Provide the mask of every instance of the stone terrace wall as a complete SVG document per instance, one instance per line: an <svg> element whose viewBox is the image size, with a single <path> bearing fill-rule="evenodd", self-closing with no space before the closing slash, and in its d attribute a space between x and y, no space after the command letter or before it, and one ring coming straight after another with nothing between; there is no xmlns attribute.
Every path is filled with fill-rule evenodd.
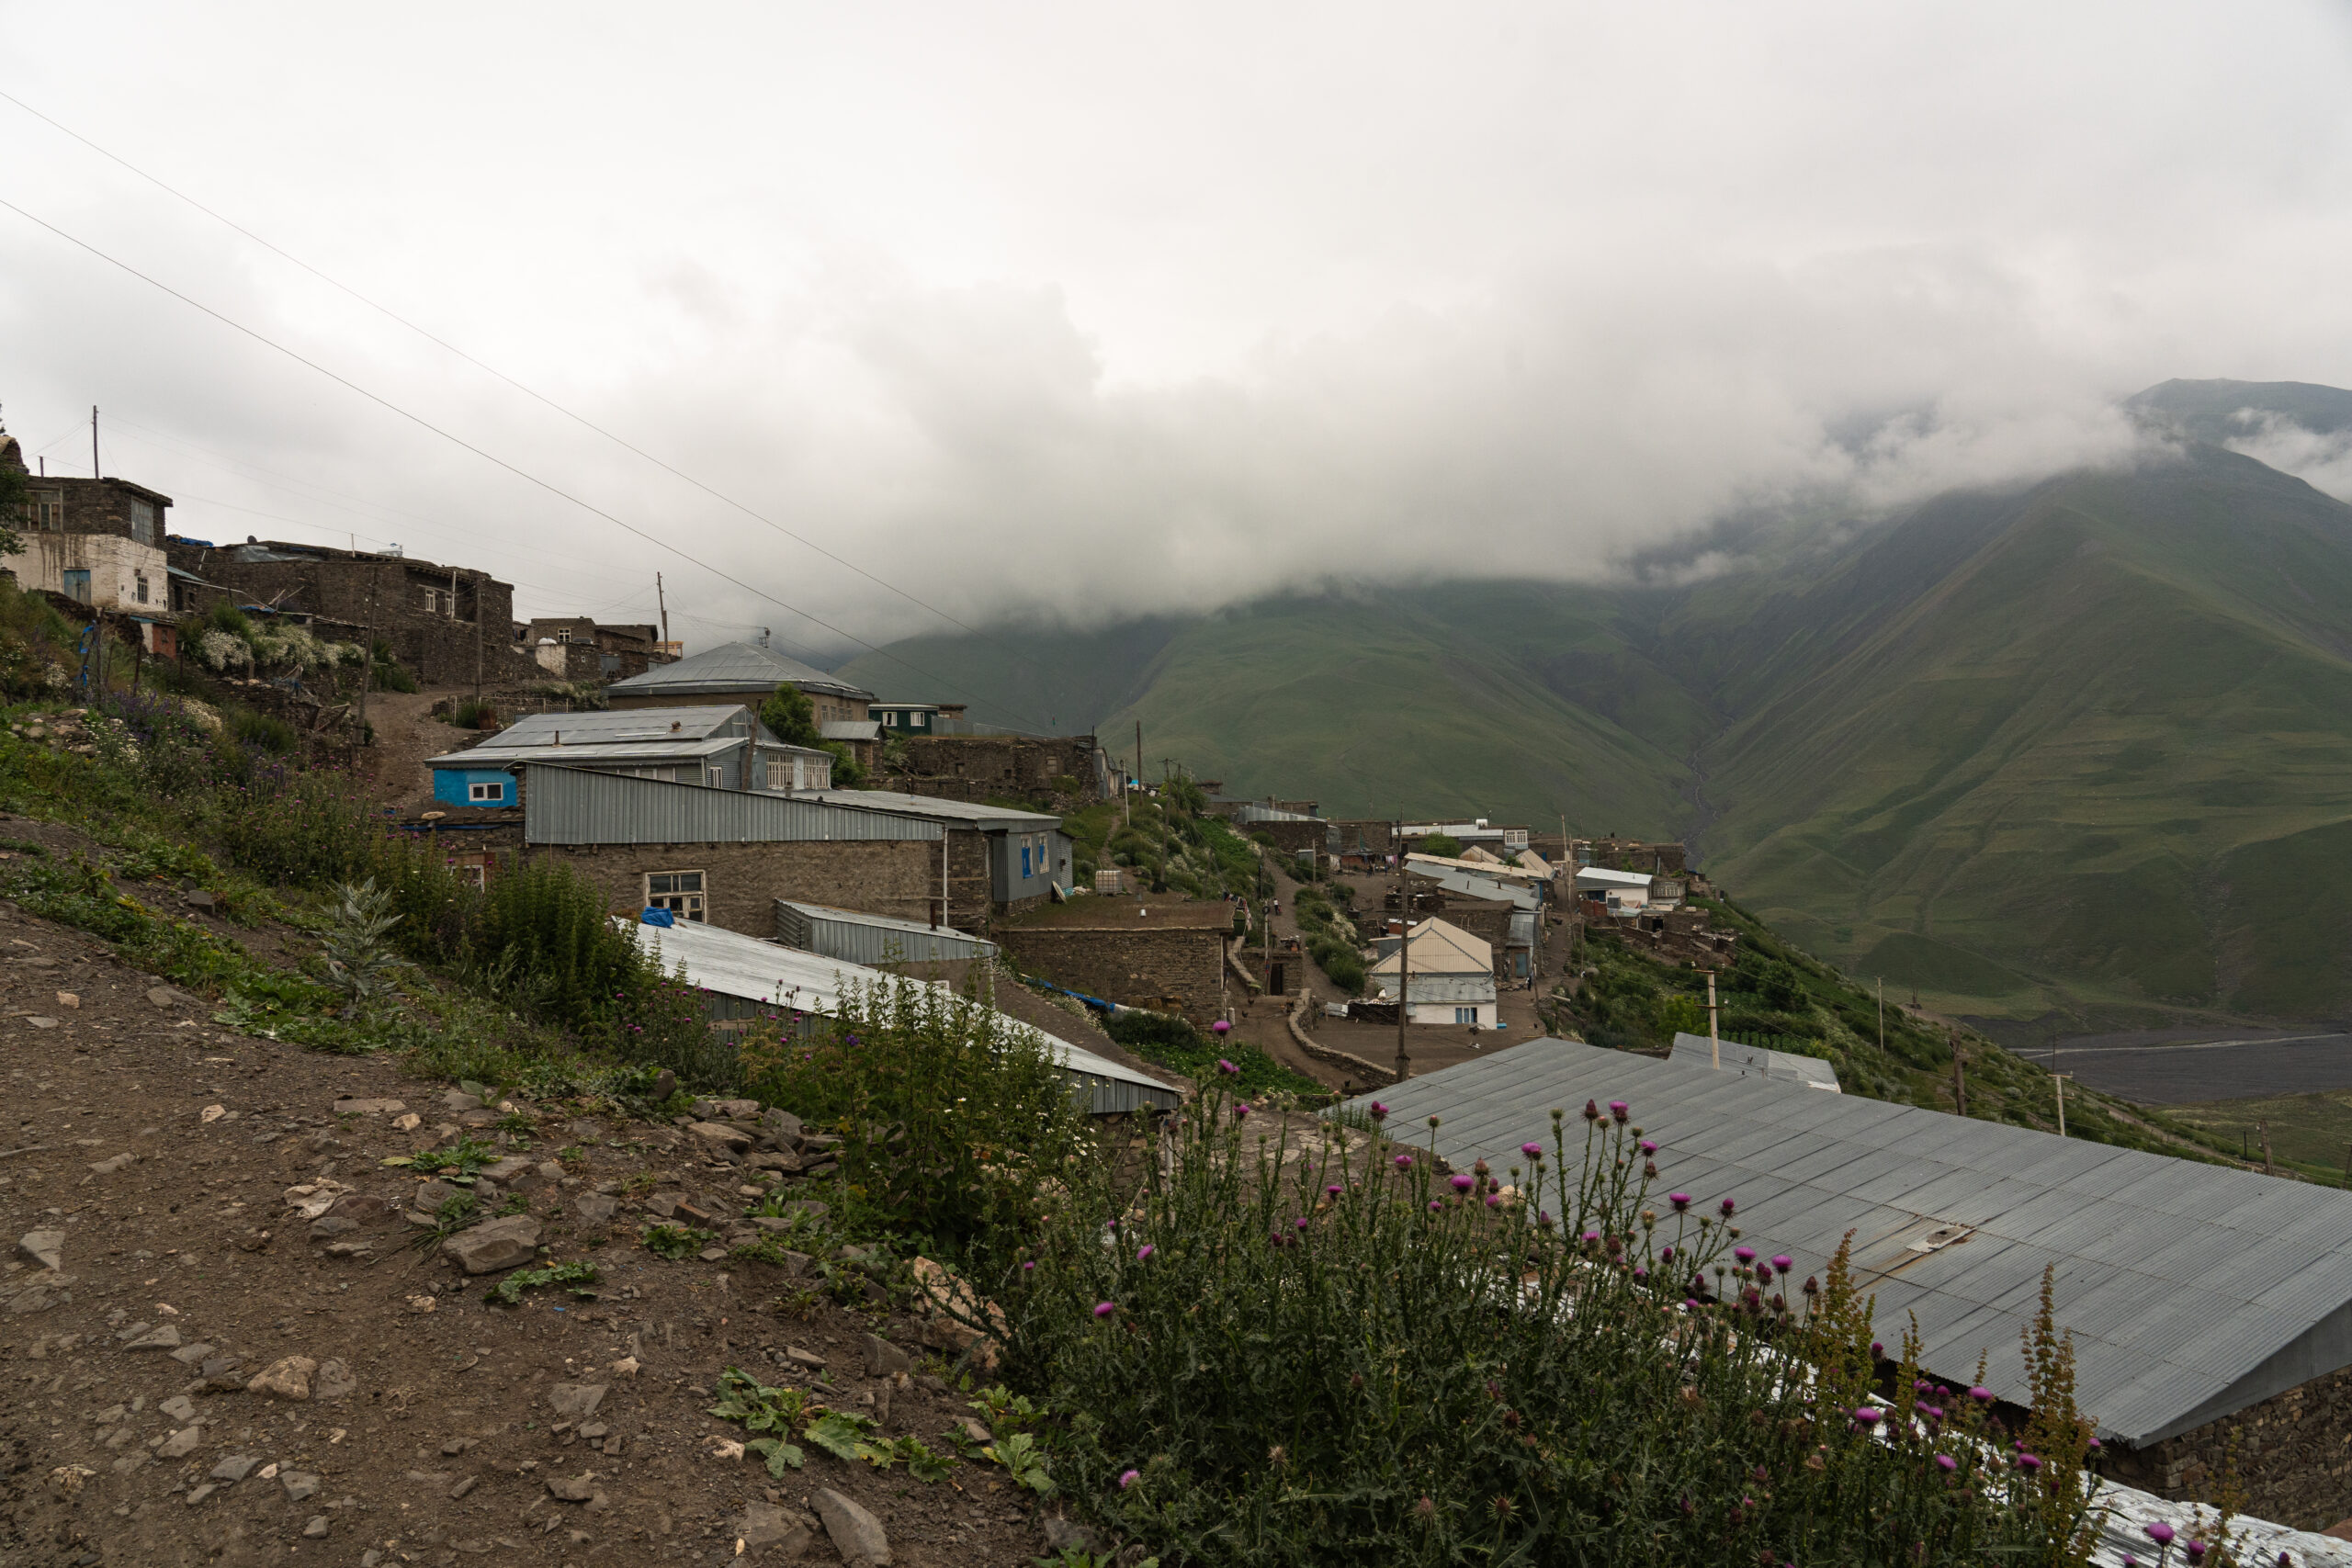
<svg viewBox="0 0 2352 1568"><path fill-rule="evenodd" d="M855 840L666 845L535 846L530 856L568 862L597 886L616 911L642 908L646 873L700 870L706 874L707 923L764 940L775 935L775 898L788 897L916 920L926 920L939 885L939 846L937 840Z"/></svg>
<svg viewBox="0 0 2352 1568"><path fill-rule="evenodd" d="M1223 998L1222 957L1227 932L1214 928L1086 930L1048 927L1011 927L998 932L998 939L1023 971L1089 994L1131 1005L1156 1007L1171 999L1185 1017L1203 1024L1215 1019Z"/></svg>

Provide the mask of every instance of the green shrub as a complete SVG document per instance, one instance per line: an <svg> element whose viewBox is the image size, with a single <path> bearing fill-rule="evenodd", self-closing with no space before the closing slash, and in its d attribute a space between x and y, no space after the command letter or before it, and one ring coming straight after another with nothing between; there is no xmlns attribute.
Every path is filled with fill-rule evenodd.
<svg viewBox="0 0 2352 1568"><path fill-rule="evenodd" d="M1179 1016L1133 1009L1103 1020L1103 1029L1114 1040L1140 1057L1199 1081L1216 1080L1220 1059L1229 1061L1240 1070L1233 1081L1238 1092L1252 1099L1278 1093L1318 1099L1329 1094L1318 1082L1281 1065L1261 1049L1239 1040L1220 1040Z"/></svg>
<svg viewBox="0 0 2352 1568"><path fill-rule="evenodd" d="M1171 1159L1148 1162L1138 1191L1101 1172L1046 1230L1035 1265L1005 1275L1010 1380L1069 1416L1050 1466L1059 1490L1108 1526L1185 1563L1273 1568L1340 1562L1706 1565L1776 1562L1901 1566L2074 1562L2087 1505L2081 1464L2090 1427L2071 1411L2071 1381L2045 1316L2035 1344L2038 1471L2008 1465L2004 1439L1965 1397L1943 1397L1951 1420L1914 1419L1914 1358L1904 1355L1892 1403L1876 1398L1870 1318L1839 1252L1816 1296L1733 1261L1731 1225L1654 1203L1633 1128L1602 1117L1584 1136L1558 1129L1541 1168L1440 1176L1430 1156L1363 1138L1352 1154L1334 1130L1302 1150L1259 1137L1215 1089L1181 1112ZM1507 1179L1531 1195L1523 1205L1496 1190Z"/></svg>
<svg viewBox="0 0 2352 1568"><path fill-rule="evenodd" d="M1431 833L1419 841L1418 852L1443 858L1459 858L1464 846L1457 839L1443 833Z"/></svg>
<svg viewBox="0 0 2352 1568"><path fill-rule="evenodd" d="M299 735L291 725L281 719L239 708L231 714L227 722L230 733L247 744L280 757L293 754L300 743Z"/></svg>
<svg viewBox="0 0 2352 1568"><path fill-rule="evenodd" d="M1034 1223L1040 1180L1067 1179L1072 1163L1092 1146L1086 1113L1036 1032L1018 1027L980 1000L895 976L875 986L851 987L828 1034L806 1042L770 1036L744 1044L745 1083L759 1097L839 1130L842 1178L877 1224L906 1233L952 1258L983 1254L1018 1239Z"/></svg>

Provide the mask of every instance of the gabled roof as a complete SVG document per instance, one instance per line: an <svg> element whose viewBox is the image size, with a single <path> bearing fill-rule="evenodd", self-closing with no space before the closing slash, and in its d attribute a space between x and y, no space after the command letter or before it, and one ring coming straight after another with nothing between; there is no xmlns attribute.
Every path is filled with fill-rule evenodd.
<svg viewBox="0 0 2352 1568"><path fill-rule="evenodd" d="M2352 1363L2352 1192L2239 1170L1553 1039L1537 1040L1379 1091L1402 1128L1438 1115L1435 1148L1458 1168L1480 1157L1513 1165L1521 1142L1551 1143L1550 1109L1566 1111L1571 1162L1582 1145L1578 1111L1587 1100L1626 1100L1645 1136L1659 1143L1660 1187L1690 1191L1709 1212L1722 1197L1735 1197L1747 1244L1793 1256L1797 1277L1819 1273L1849 1231L1860 1282L1890 1344L1916 1314L1928 1371L1946 1382L1973 1378L1980 1354L1988 1357L1985 1383L2006 1401L2030 1403L2018 1337L2034 1314L2043 1267L2055 1266L2056 1322L2075 1339L2078 1403L2106 1435L2140 1446L2178 1435Z"/></svg>
<svg viewBox="0 0 2352 1568"><path fill-rule="evenodd" d="M873 694L770 649L745 642L725 644L611 683L608 693L620 695L697 694L763 694L788 682L806 691L870 701Z"/></svg>
<svg viewBox="0 0 2352 1568"><path fill-rule="evenodd" d="M1404 954L1413 975L1492 974L1492 944L1439 918L1430 917L1411 927L1408 941L1370 966L1371 975L1395 975L1398 969L1400 953Z"/></svg>

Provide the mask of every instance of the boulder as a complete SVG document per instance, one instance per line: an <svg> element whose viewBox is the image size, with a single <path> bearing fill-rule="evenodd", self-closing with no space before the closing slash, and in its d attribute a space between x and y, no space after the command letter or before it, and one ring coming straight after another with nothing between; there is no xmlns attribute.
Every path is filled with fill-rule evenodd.
<svg viewBox="0 0 2352 1568"><path fill-rule="evenodd" d="M695 1122L687 1128L688 1133L711 1151L731 1158L740 1156L752 1149L754 1141L750 1134L736 1127L711 1122Z"/></svg>
<svg viewBox="0 0 2352 1568"><path fill-rule="evenodd" d="M245 1385L248 1392L297 1401L308 1401L311 1396L311 1381L319 1365L312 1358L298 1355L280 1359L252 1378Z"/></svg>
<svg viewBox="0 0 2352 1568"><path fill-rule="evenodd" d="M534 1259L542 1235L539 1221L527 1213L496 1217L445 1238L440 1250L458 1262L469 1276L512 1269Z"/></svg>
<svg viewBox="0 0 2352 1568"><path fill-rule="evenodd" d="M812 1502L834 1546L850 1568L878 1568L893 1562L887 1534L879 1521L855 1501L828 1487L816 1492Z"/></svg>
<svg viewBox="0 0 2352 1568"><path fill-rule="evenodd" d="M42 1268L56 1271L62 1268L62 1249L67 1237L63 1230L44 1229L30 1231L22 1236L17 1245L18 1256Z"/></svg>
<svg viewBox="0 0 2352 1568"><path fill-rule="evenodd" d="M741 1540L745 1556L755 1556L772 1548L775 1559L798 1558L813 1541L813 1522L804 1515L767 1502L752 1502L728 1525L736 1540Z"/></svg>
<svg viewBox="0 0 2352 1568"><path fill-rule="evenodd" d="M607 1385L557 1383L548 1388L547 1399L549 1409L557 1417L577 1421L584 1420L594 1414L607 1392Z"/></svg>
<svg viewBox="0 0 2352 1568"><path fill-rule="evenodd" d="M868 1333L864 1337L863 1343L867 1376L877 1377L910 1371L912 1361L905 1350L888 1340Z"/></svg>
<svg viewBox="0 0 2352 1568"><path fill-rule="evenodd" d="M610 1194L592 1192L577 1197L573 1202L573 1207L582 1224L594 1228L610 1225L617 1212L617 1200Z"/></svg>

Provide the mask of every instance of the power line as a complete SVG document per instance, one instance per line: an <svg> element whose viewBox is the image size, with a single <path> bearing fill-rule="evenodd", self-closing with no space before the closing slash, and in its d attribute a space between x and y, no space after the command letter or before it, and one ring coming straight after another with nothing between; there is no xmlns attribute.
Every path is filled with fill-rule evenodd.
<svg viewBox="0 0 2352 1568"><path fill-rule="evenodd" d="M492 464L728 582L944 687L969 697L975 694L816 615L756 587L468 440L158 279L1 197L0 207L332 381Z"/></svg>
<svg viewBox="0 0 2352 1568"><path fill-rule="evenodd" d="M0 98L335 289L490 376L737 511L951 624L1000 648L1022 663L1035 664L1017 649L886 579L873 573L611 431L394 311L12 95L0 90Z"/></svg>

